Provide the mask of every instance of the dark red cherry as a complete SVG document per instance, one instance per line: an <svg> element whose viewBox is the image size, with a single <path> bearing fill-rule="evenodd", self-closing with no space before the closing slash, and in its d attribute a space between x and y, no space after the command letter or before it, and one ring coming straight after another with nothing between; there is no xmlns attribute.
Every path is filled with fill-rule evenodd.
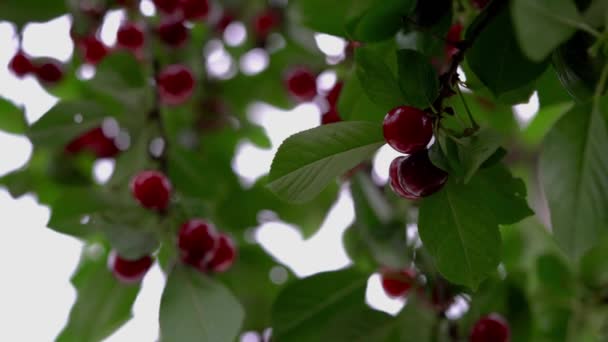
<svg viewBox="0 0 608 342"><path fill-rule="evenodd" d="M129 260L120 256L114 251L112 251L109 256L108 264L115 277L121 282L129 284L140 282L151 267L153 263L153 259L149 255L136 260Z"/></svg>
<svg viewBox="0 0 608 342"><path fill-rule="evenodd" d="M84 56L84 60L88 63L93 65L98 63L109 53L108 49L103 42L94 36L88 36L80 41L80 45Z"/></svg>
<svg viewBox="0 0 608 342"><path fill-rule="evenodd" d="M330 108L334 108L337 107L338 101L341 91L343 87L343 82L336 82L336 83L328 93L326 97L326 101L327 100L330 107Z"/></svg>
<svg viewBox="0 0 608 342"><path fill-rule="evenodd" d="M412 269L406 269L401 271L395 270L383 270L381 274L381 280L382 286L387 295L394 298L402 297L406 295L414 283L416 276L416 272Z"/></svg>
<svg viewBox="0 0 608 342"><path fill-rule="evenodd" d="M119 28L117 34L117 42L119 46L133 51L137 50L143 47L145 39L144 33L142 28L137 24L128 22L124 22Z"/></svg>
<svg viewBox="0 0 608 342"><path fill-rule="evenodd" d="M449 30L446 37L445 51L445 55L449 58L456 54L459 50L456 45L458 43L461 41L461 36L463 28L463 24L457 23L452 25Z"/></svg>
<svg viewBox="0 0 608 342"><path fill-rule="evenodd" d="M27 55L23 51L18 51L9 62L9 68L17 77L21 78L35 71L35 69L31 61Z"/></svg>
<svg viewBox="0 0 608 342"><path fill-rule="evenodd" d="M226 28L236 19L234 17L231 13L227 12L223 12L222 15L215 25L215 30L221 33L223 33Z"/></svg>
<svg viewBox="0 0 608 342"><path fill-rule="evenodd" d="M177 105L182 103L189 99L193 93L195 84L194 77L190 69L180 64L175 64L165 67L160 73L157 78L158 91L162 102L169 105Z"/></svg>
<svg viewBox="0 0 608 342"><path fill-rule="evenodd" d="M286 85L289 93L297 99L301 101L310 101L315 97L317 93L316 82L316 78L314 74L308 69L303 67L299 67L293 69L288 72L286 79Z"/></svg>
<svg viewBox="0 0 608 342"><path fill-rule="evenodd" d="M170 14L174 12L178 9L180 4L180 0L153 0L153 2L155 6L158 10L167 14Z"/></svg>
<svg viewBox="0 0 608 342"><path fill-rule="evenodd" d="M399 184L404 192L418 198L428 196L440 190L444 185L448 178L448 174L434 165L429 158L427 149L415 153L409 156L403 161L398 169L399 177L398 176Z"/></svg>
<svg viewBox="0 0 608 342"><path fill-rule="evenodd" d="M408 192L403 189L399 181L400 168L402 164L408 157L401 156L394 159L391 163L389 169L389 183L392 190L398 195L404 198L412 200L416 200L420 198L420 197L415 196Z"/></svg>
<svg viewBox="0 0 608 342"><path fill-rule="evenodd" d="M471 4L476 8L481 10L481 9L485 8L490 1L491 0L471 0Z"/></svg>
<svg viewBox="0 0 608 342"><path fill-rule="evenodd" d="M493 313L479 319L475 324L472 329L469 339L470 342L506 342L510 341L510 329L506 320L501 316L495 313Z"/></svg>
<svg viewBox="0 0 608 342"><path fill-rule="evenodd" d="M168 207L172 190L172 185L166 176L162 172L150 170L151 171L143 171L137 174L131 181L130 187L133 196L143 207L154 210L161 211L165 210Z"/></svg>
<svg viewBox="0 0 608 342"><path fill-rule="evenodd" d="M255 35L260 39L265 39L271 32L277 28L280 23L280 18L278 14L275 10L269 9L257 15L254 19L254 23L253 23Z"/></svg>
<svg viewBox="0 0 608 342"><path fill-rule="evenodd" d="M39 81L46 83L55 83L61 80L63 76L63 67L59 62L51 60L47 60L49 61L44 62L35 68L35 74Z"/></svg>
<svg viewBox="0 0 608 342"><path fill-rule="evenodd" d="M111 138L105 135L101 127L96 127L77 137L68 143L65 147L65 152L69 154L75 154L83 152L87 152L91 153L98 158L108 158L115 157L120 151L116 145L114 139Z"/></svg>
<svg viewBox="0 0 608 342"><path fill-rule="evenodd" d="M168 45L173 47L177 47L181 46L188 40L189 36L189 30L181 19L177 17L167 17L162 19L160 24L157 30L158 35L161 40Z"/></svg>
<svg viewBox="0 0 608 342"><path fill-rule="evenodd" d="M182 262L198 268L202 270L206 268L206 264L213 256L213 254L219 244L219 237L213 224L207 221L200 219L191 219L181 225L178 237L178 245Z"/></svg>
<svg viewBox="0 0 608 342"><path fill-rule="evenodd" d="M321 119L321 123L324 125L339 122L341 121L339 114L335 108L330 108L327 112L323 113Z"/></svg>
<svg viewBox="0 0 608 342"><path fill-rule="evenodd" d="M209 10L209 4L208 0L181 0L180 6L181 6L184 17L188 20L201 20L207 17Z"/></svg>
<svg viewBox="0 0 608 342"><path fill-rule="evenodd" d="M236 248L231 238L224 234L221 234L218 239L218 244L216 249L211 259L207 264L206 268L214 272L224 272L228 270L232 265L236 259L237 253Z"/></svg>
<svg viewBox="0 0 608 342"><path fill-rule="evenodd" d="M383 131L386 142L397 151L409 154L426 148L433 135L432 118L423 111L414 107L406 106L402 106L391 109L384 118L383 127Z"/></svg>

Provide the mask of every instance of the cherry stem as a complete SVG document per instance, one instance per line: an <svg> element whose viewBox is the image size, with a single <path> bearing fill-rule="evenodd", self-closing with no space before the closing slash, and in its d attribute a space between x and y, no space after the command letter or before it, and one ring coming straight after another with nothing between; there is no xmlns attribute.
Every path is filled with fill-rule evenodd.
<svg viewBox="0 0 608 342"><path fill-rule="evenodd" d="M158 91L156 83L154 86L154 102L153 107L148 114L148 120L155 122L159 130L160 136L164 143L162 151L159 156L151 156L153 160L158 160L160 169L163 173L167 174L168 170L168 165L167 152L169 145L169 143L161 111ZM160 64L158 60L154 58L153 65L153 75L158 75L160 71Z"/></svg>
<svg viewBox="0 0 608 342"><path fill-rule="evenodd" d="M460 85L456 85L456 89L459 96L464 106L468 116L469 120L471 123L473 130L477 131L479 128L479 126L472 115L472 114L466 100L465 99L459 86Z"/></svg>

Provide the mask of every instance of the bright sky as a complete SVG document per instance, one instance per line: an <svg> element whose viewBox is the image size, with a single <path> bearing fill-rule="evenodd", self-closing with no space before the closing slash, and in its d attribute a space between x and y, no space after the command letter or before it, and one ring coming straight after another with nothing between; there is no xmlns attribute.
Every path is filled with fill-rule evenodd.
<svg viewBox="0 0 608 342"><path fill-rule="evenodd" d="M0 266L3 272L0 296L0 326L0 341L52 341L64 325L75 297L75 291L69 283L69 279L78 262L81 245L79 241L56 233L45 227L49 214L48 208L40 205L29 194L14 201L4 189L0 189ZM282 223L266 223L257 230L255 236L263 246L300 276L347 267L349 261L341 244L341 235L353 219L353 205L348 191L344 188L339 199L332 209L318 233L305 242L298 231ZM273 150L262 150L247 142L241 144L233 165L245 185L250 183L268 171L274 152L285 138L298 131L317 126L319 122L319 110L315 104L303 104L288 112L278 110L261 103L252 109L251 119L265 126L273 144ZM30 77L20 81L8 73L6 66L17 48L13 27L5 22L0 25L0 95L25 106L28 122L34 122L57 101L47 93ZM110 342L155 341L158 334L158 311L164 278L156 266L148 274L134 308L135 318L105 341ZM69 20L64 17L45 24L28 25L23 40L25 52L35 56L49 56L64 60L69 60L73 46L68 36ZM207 66L210 72L223 78L239 70L251 75L266 68L268 56L263 51L253 50L237 63L227 56L220 40L204 52L212 57ZM32 146L25 138L0 132L0 176L20 167L28 160ZM367 300L374 307L393 313L397 312L403 305L402 301L387 298L381 289L379 277L373 274L369 282ZM381 182L387 182L388 166L397 153L385 145L374 158L374 177ZM330 60L338 60L345 42L339 38L321 34L316 36L317 44ZM107 43L113 43L122 14L116 11L102 30L102 39ZM237 23L230 27L224 39L225 44L236 45L242 43L245 34L242 24ZM517 115L523 125L529 121L539 106L534 100ZM111 174L113 162L101 161L95 170L100 182ZM319 86L328 90L335 81L335 74L328 72L319 76ZM150 14L149 1L144 1L142 7Z"/></svg>

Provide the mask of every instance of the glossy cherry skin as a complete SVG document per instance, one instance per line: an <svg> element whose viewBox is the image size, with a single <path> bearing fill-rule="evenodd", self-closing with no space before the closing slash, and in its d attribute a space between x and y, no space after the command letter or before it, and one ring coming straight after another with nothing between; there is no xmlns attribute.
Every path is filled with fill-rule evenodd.
<svg viewBox="0 0 608 342"><path fill-rule="evenodd" d="M181 225L178 237L178 245L182 262L191 265L200 269L205 269L207 263L213 256L213 254L219 245L219 236L213 224L201 219L191 219Z"/></svg>
<svg viewBox="0 0 608 342"><path fill-rule="evenodd" d="M406 269L401 271L395 270L383 270L381 276L381 280L382 286L386 294L391 297L396 298L406 296L415 281L416 276L416 272L412 269Z"/></svg>
<svg viewBox="0 0 608 342"><path fill-rule="evenodd" d="M117 35L117 41L118 45L122 47L130 50L135 51L143 47L145 40L143 29L139 25L132 23L126 22L121 25L118 30Z"/></svg>
<svg viewBox="0 0 608 342"><path fill-rule="evenodd" d="M46 83L55 83L59 81L63 78L63 70L62 66L59 62L53 61L44 62L35 68L35 74L39 81Z"/></svg>
<svg viewBox="0 0 608 342"><path fill-rule="evenodd" d="M109 51L105 44L96 37L94 36L90 36L84 38L80 43L84 58L85 62L89 63L94 65L98 63L106 57Z"/></svg>
<svg viewBox="0 0 608 342"><path fill-rule="evenodd" d="M67 144L64 149L67 154L75 154L83 152L87 152L91 153L98 158L109 158L114 157L121 152L120 151L113 139L105 135L101 127L96 127L73 139Z"/></svg>
<svg viewBox="0 0 608 342"><path fill-rule="evenodd" d="M129 260L121 257L114 251L112 251L109 256L108 264L110 269L116 278L120 281L127 284L131 284L140 282L151 267L153 263L152 257L146 256L136 260Z"/></svg>
<svg viewBox="0 0 608 342"><path fill-rule="evenodd" d="M13 57L9 63L9 68L17 77L21 78L33 72L35 68L27 55L23 51L18 51Z"/></svg>
<svg viewBox="0 0 608 342"><path fill-rule="evenodd" d="M161 40L166 44L173 47L179 47L184 45L189 37L189 31L182 20L178 18L174 17L167 17L162 20L157 30L158 35Z"/></svg>
<svg viewBox="0 0 608 342"><path fill-rule="evenodd" d="M253 27L255 35L260 39L265 39L273 30L277 28L280 23L280 19L278 15L274 10L269 9L259 14L254 18Z"/></svg>
<svg viewBox="0 0 608 342"><path fill-rule="evenodd" d="M457 23L452 25L449 30L446 37L445 52L446 58L450 58L460 50L456 46L457 43L461 41L461 37L463 28L463 24Z"/></svg>
<svg viewBox="0 0 608 342"><path fill-rule="evenodd" d="M158 10L167 14L169 14L174 12L179 8L180 4L180 0L153 0L153 2L155 6Z"/></svg>
<svg viewBox="0 0 608 342"><path fill-rule="evenodd" d="M440 190L448 180L448 174L434 165L430 160L427 149L415 153L407 157L401 164L398 170L398 176L399 184L404 192L418 198L425 197L430 195Z"/></svg>
<svg viewBox="0 0 608 342"><path fill-rule="evenodd" d="M300 67L292 69L288 72L286 79L286 85L289 93L297 99L301 101L309 101L313 99L317 93L316 82L316 77L311 71L306 68Z"/></svg>
<svg viewBox="0 0 608 342"><path fill-rule="evenodd" d="M472 328L469 340L471 342L506 342L510 341L510 329L506 320L501 316L495 313L493 313L479 319Z"/></svg>
<svg viewBox="0 0 608 342"><path fill-rule="evenodd" d="M169 180L163 173L152 170L139 172L132 180L130 184L132 195L143 207L154 210L161 211L165 210L169 204L172 190L172 186Z"/></svg>
<svg viewBox="0 0 608 342"><path fill-rule="evenodd" d="M327 112L323 113L321 117L321 121L322 125L324 125L338 122L342 121L339 115L339 114L335 108L330 108Z"/></svg>
<svg viewBox="0 0 608 342"><path fill-rule="evenodd" d="M209 4L208 0L181 0L180 6L184 15L187 20L201 20L207 17L209 10Z"/></svg>
<svg viewBox="0 0 608 342"><path fill-rule="evenodd" d="M216 249L213 254L211 260L207 263L206 268L214 272L225 272L231 267L235 260L237 255L237 251L235 245L231 238L224 234L221 234L218 239L218 244Z"/></svg>
<svg viewBox="0 0 608 342"><path fill-rule="evenodd" d="M178 64L174 64L168 66L160 72L157 78L158 91L162 102L169 105L178 105L184 102L190 98L194 90L195 82L192 72L185 66Z"/></svg>
<svg viewBox="0 0 608 342"><path fill-rule="evenodd" d="M485 8L490 1L491 0L471 0L471 4L476 8L481 10L481 9Z"/></svg>
<svg viewBox="0 0 608 342"><path fill-rule="evenodd" d="M425 149L433 136L432 118L423 111L414 107L406 106L401 106L392 109L388 112L383 121L383 132L386 142L397 151L408 154Z"/></svg>
<svg viewBox="0 0 608 342"><path fill-rule="evenodd" d="M420 198L420 197L415 196L408 192L403 189L399 181L400 168L402 163L408 158L404 156L400 156L395 158L391 163L389 169L389 184L392 190L399 196L408 199L412 200L416 200Z"/></svg>

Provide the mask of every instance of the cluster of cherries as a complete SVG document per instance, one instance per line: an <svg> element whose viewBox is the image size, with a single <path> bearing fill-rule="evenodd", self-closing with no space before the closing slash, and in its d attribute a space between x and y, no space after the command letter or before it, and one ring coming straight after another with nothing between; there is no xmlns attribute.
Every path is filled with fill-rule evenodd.
<svg viewBox="0 0 608 342"><path fill-rule="evenodd" d="M507 321L500 315L496 313L491 313L478 319L472 328L469 337L469 342L508 342L510 339L510 329ZM381 283L385 292L389 297L396 298L404 298L416 284L416 270L409 268L401 270L382 269L381 274ZM453 302L453 298L446 299L436 292L434 287L432 297L432 304L441 311L445 311Z"/></svg>
<svg viewBox="0 0 608 342"><path fill-rule="evenodd" d="M213 224L202 219L195 218L189 220L182 224L179 231L177 244L180 252L180 258L183 263L194 267L204 273L215 273L227 271L235 261L237 254L235 244L228 235L217 232ZM166 176L158 171L149 170L138 173L132 180L130 186L132 195L142 207L161 213L165 212L169 206L172 189L172 185ZM132 283L139 282L153 264L153 258L148 255L135 260L130 260L122 257L115 252L111 252L109 260L109 265L114 275L120 280L126 283Z"/></svg>
<svg viewBox="0 0 608 342"><path fill-rule="evenodd" d="M9 63L9 68L17 77L22 78L28 75L33 74L41 83L56 83L62 79L63 75L62 65L58 62L51 59L47 59L44 61L39 63L33 60L23 51L18 51L13 57Z"/></svg>

